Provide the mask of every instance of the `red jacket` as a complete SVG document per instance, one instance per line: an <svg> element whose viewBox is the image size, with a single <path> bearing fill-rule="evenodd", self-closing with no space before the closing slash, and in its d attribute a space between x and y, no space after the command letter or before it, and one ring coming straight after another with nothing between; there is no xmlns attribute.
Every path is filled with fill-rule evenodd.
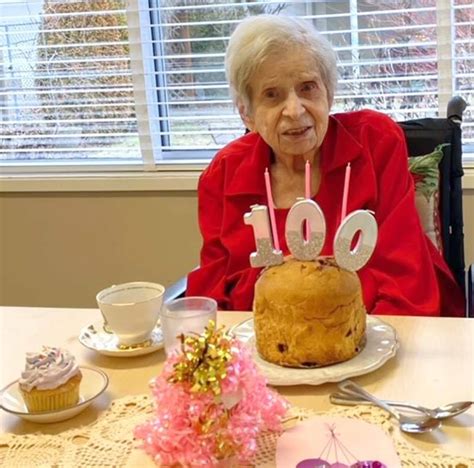
<svg viewBox="0 0 474 468"><path fill-rule="evenodd" d="M403 132L390 118L373 111L360 111L330 116L328 130L321 148L321 185L314 199L321 207L326 219L327 233L322 255L332 254L332 245L341 210L343 186L346 164L351 161L351 177L347 213L360 208L374 211L379 227L378 241L372 257L358 273L362 283L364 299L368 312L379 314L464 316L464 297L441 256L423 232L415 206L413 181L407 167L407 150ZM255 282L261 270L249 266L249 254L256 250L252 228L244 224L243 217L253 204L267 204L264 181L264 170L271 165L271 150L258 134L250 133L225 146L216 156L201 176L198 189L199 203L199 220L203 241L200 267L188 276L187 295L202 295L215 298L222 309L251 311ZM286 216L289 210L277 209L276 214L280 245L285 255L289 253L284 234Z"/></svg>

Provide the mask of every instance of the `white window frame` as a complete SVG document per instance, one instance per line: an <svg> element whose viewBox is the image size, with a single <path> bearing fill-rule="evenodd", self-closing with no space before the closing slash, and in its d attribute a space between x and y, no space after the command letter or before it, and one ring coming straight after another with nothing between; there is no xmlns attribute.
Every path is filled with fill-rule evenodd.
<svg viewBox="0 0 474 468"><path fill-rule="evenodd" d="M136 0L129 2L127 10L127 19L129 27L129 36L131 56L131 64L139 134L139 139L145 163L145 170L156 170L169 171L178 169L184 171L201 169L206 166L215 154L216 150L193 150L194 153L198 152L203 157L186 158L186 150L173 151L179 161L173 162L162 157L161 142L159 136L160 130L151 126L157 126L159 121L158 103L156 102L155 85L153 81L156 71L152 60L146 60L146 57L154 57L154 52L151 45L152 39L151 32L153 27L158 29L151 24L147 8L148 0Z"/></svg>
<svg viewBox="0 0 474 468"><path fill-rule="evenodd" d="M55 162L48 164L43 162L37 165L13 166L0 174L0 192L84 192L131 191L195 191L200 174L216 151L202 150L203 160L192 159L176 162L164 161L160 156L159 131L153 131L150 122L158 122L156 106L150 104L157 100L154 94L154 84L146 81L153 79L153 63L143 60L143 56L152 56L154 51L145 49L151 45L151 24L145 6L148 0L129 0L127 8L133 84L139 133L139 138L143 159L135 164L115 162L111 163L88 163L74 162L66 164L59 164ZM440 115L444 112L453 93L454 77L452 71L453 43L451 39L452 24L454 12L449 0L437 0L438 49L439 63L439 103ZM474 160L464 162L463 189L474 189ZM149 114L156 111L155 115Z"/></svg>

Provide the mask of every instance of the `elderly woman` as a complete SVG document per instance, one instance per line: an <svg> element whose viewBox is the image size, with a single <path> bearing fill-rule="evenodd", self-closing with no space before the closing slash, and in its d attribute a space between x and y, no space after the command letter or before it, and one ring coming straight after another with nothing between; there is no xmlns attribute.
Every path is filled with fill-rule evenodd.
<svg viewBox="0 0 474 468"><path fill-rule="evenodd" d="M321 207L326 219L327 233L322 255L331 254L331 245L339 222L346 164L351 162L351 189L347 210L365 209L374 211L379 228L378 242L371 260L358 272L363 288L364 301L369 312L379 314L430 315L464 315L464 298L442 258L423 232L415 207L413 182L407 167L407 150L403 132L389 117L373 111L360 111L330 115L337 79L335 54L329 43L304 21L288 17L263 15L244 19L232 34L226 55L226 71L235 103L243 121L250 132L221 149L201 176L198 190L200 227L203 238L200 268L189 274L187 294L214 297L222 309L251 311L255 282L261 270L249 265L249 254L256 250L252 228L244 224L243 217L253 204L267 204L264 179L265 168L270 170L280 246L285 255L289 254L284 234L286 217L296 198L304 196L305 161L312 163L311 196Z"/></svg>

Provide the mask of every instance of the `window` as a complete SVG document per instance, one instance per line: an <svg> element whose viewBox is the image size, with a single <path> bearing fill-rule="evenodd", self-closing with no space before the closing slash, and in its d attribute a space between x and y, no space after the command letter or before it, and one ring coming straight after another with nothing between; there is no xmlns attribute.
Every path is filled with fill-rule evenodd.
<svg viewBox="0 0 474 468"><path fill-rule="evenodd" d="M0 159L5 163L42 165L49 168L52 164L87 165L111 162L141 162L141 156L135 107L125 1L86 2L82 1L19 1L5 0L0 5L0 35L2 59L0 63Z"/></svg>
<svg viewBox="0 0 474 468"><path fill-rule="evenodd" d="M208 161L219 147L243 133L243 126L230 101L223 66L225 48L233 26L246 16L263 13L298 15L312 21L334 46L338 52L340 81L333 108L334 112L370 107L385 112L397 120L444 115L450 96L460 95L468 102L473 102L473 79L472 27L474 8L470 0L390 0L289 1L189 0L104 0L100 2L45 0L24 1L4 0L0 6L0 36L2 55L0 81L0 163L15 167L50 167L58 164L83 169L99 168L150 170L180 163ZM468 107L463 122L465 153L474 153L474 120Z"/></svg>
<svg viewBox="0 0 474 468"><path fill-rule="evenodd" d="M470 106L466 110L463 120L463 149L465 158L474 161L474 117L472 107L474 104L474 52L473 48L474 44L473 34L474 14L474 5L471 0L452 0L453 7L450 12L453 31L452 36L452 42L453 64L450 68L452 71L452 79L453 95L461 95Z"/></svg>

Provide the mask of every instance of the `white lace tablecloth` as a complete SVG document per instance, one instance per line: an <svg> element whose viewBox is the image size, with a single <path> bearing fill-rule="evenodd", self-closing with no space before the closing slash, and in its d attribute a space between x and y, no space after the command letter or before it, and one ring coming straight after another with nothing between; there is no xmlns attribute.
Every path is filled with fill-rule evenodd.
<svg viewBox="0 0 474 468"><path fill-rule="evenodd" d="M123 466L153 466L153 461L138 448L138 442L133 439L133 431L134 427L152 417L152 401L149 395L126 396L112 402L110 407L93 424L65 431L58 435L47 435L39 433L24 435L4 434L0 435L0 466L11 467L56 467ZM406 442L395 430L391 420L385 412L375 407L367 406L345 408L334 408L323 414L357 418L378 425L391 435L400 458L404 467L412 467L463 468L474 467L474 458L457 457L438 450L428 452L422 451ZM260 467L273 467L277 434L265 433L259 439L259 451L253 466ZM320 413L302 408L292 407L288 419L288 424L293 424L298 420L303 420Z"/></svg>

